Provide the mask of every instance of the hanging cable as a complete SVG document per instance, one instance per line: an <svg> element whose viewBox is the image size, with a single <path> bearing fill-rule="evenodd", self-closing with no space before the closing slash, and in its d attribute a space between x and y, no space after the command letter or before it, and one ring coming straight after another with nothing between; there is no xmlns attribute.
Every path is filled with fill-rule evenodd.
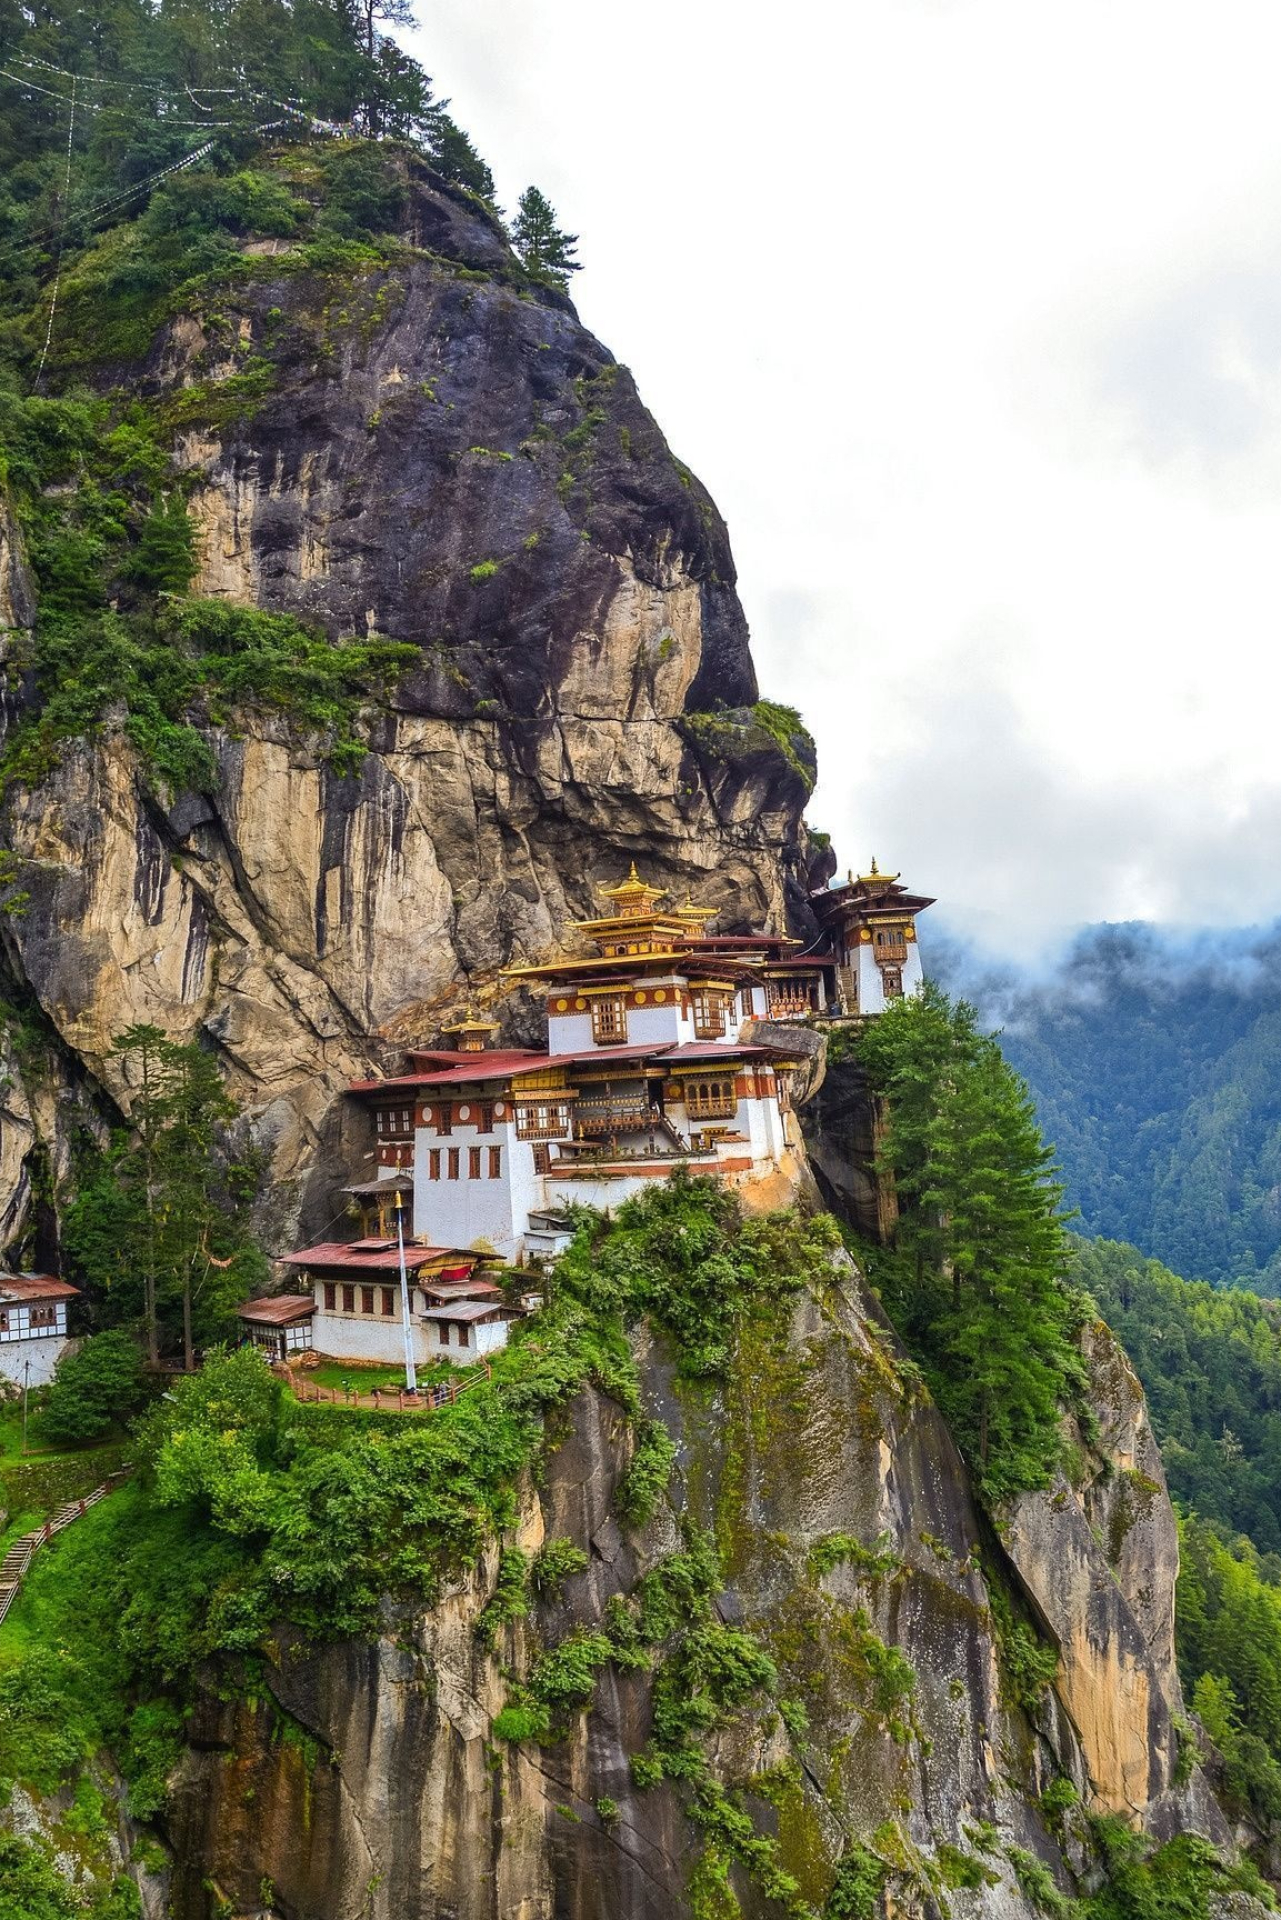
<svg viewBox="0 0 1281 1920"><path fill-rule="evenodd" d="M52 338L60 285L61 264L71 182L72 156L76 109L76 82L73 78L70 105L64 183L53 288L46 334L32 391L39 391Z"/></svg>

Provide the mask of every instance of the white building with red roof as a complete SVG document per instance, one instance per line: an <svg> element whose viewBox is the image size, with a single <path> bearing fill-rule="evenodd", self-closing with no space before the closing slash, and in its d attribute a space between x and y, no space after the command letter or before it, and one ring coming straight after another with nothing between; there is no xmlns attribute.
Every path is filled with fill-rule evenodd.
<svg viewBox="0 0 1281 1920"><path fill-rule="evenodd" d="M785 1048L752 1040L750 1023L769 1018L771 985L765 968L794 944L770 935L709 938L704 929L712 911L692 904L663 910L664 895L632 871L627 880L605 892L613 911L578 927L596 949L592 956L510 970L509 979L545 989L549 1043L546 1051L489 1049L490 1024L468 1019L447 1030L461 1046L411 1051L405 1075L357 1083L349 1091L371 1108L379 1166L412 1171L414 1237L484 1251L516 1262L557 1243L546 1227L571 1202L611 1208L682 1164L750 1191L763 1182L770 1205L790 1198L804 1160L789 1097L789 1076L797 1062Z"/></svg>
<svg viewBox="0 0 1281 1920"><path fill-rule="evenodd" d="M47 1385L68 1343L67 1316L70 1301L79 1296L79 1289L51 1275L0 1273L0 1375L17 1387Z"/></svg>

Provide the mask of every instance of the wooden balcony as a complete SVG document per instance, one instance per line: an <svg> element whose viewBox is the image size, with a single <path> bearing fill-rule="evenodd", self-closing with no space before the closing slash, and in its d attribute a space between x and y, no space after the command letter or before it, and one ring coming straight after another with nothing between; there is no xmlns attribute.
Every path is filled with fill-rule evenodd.
<svg viewBox="0 0 1281 1920"><path fill-rule="evenodd" d="M575 1129L580 1136L603 1135L662 1127L663 1116L644 1094L632 1095L615 1095L604 1098L581 1097L575 1108Z"/></svg>

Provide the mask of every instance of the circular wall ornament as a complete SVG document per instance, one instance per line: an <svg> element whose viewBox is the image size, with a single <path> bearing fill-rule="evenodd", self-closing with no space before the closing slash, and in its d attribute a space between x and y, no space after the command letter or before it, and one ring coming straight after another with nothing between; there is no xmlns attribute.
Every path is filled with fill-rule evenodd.
<svg viewBox="0 0 1281 1920"><path fill-rule="evenodd" d="M500 1101L495 1103L494 1111L495 1117L500 1119L506 1117L507 1109L505 1102Z"/></svg>
<svg viewBox="0 0 1281 1920"><path fill-rule="evenodd" d="M586 1010L587 1004L586 1000L580 997L576 999L574 1004L576 1010L581 1011Z"/></svg>
<svg viewBox="0 0 1281 1920"><path fill-rule="evenodd" d="M432 1106L423 1106L421 1113L421 1124L425 1126L432 1125L434 1117Z"/></svg>
<svg viewBox="0 0 1281 1920"><path fill-rule="evenodd" d="M667 993L665 989L660 988L655 990L654 995L654 999L656 1003L662 1003L666 1001L667 997Z"/></svg>
<svg viewBox="0 0 1281 1920"><path fill-rule="evenodd" d="M641 990L636 992L634 997L636 1006L646 1005L647 995L645 991Z"/></svg>
<svg viewBox="0 0 1281 1920"><path fill-rule="evenodd" d="M568 1011L568 1001L564 998L559 998L556 1002L556 1010L561 1013Z"/></svg>
<svg viewBox="0 0 1281 1920"><path fill-rule="evenodd" d="M458 1112L459 1121L468 1121L471 1117L471 1108L467 1105L460 1105Z"/></svg>

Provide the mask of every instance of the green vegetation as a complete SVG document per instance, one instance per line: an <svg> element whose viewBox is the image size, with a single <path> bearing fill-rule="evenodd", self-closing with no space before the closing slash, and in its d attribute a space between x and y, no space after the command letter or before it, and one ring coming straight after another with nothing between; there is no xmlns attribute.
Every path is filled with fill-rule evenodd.
<svg viewBox="0 0 1281 1920"><path fill-rule="evenodd" d="M1182 1280L1132 1247L1110 1241L1078 1241L1075 1248L1073 1276L1091 1294L1128 1353L1144 1387L1172 1493L1228 1534L1245 1531L1264 1554L1281 1554L1281 1304L1241 1290Z"/></svg>
<svg viewBox="0 0 1281 1920"><path fill-rule="evenodd" d="M94 22L66 7L0 18L0 498L18 519L37 589L36 630L5 662L5 683L24 705L0 758L0 783L39 784L56 768L64 741L121 729L161 790L211 789L216 774L207 729L253 711L279 713L347 775L363 758L362 713L419 654L374 636L339 641L292 618L186 597L197 570L195 525L187 510L200 473L175 473L174 437L185 429L224 437L275 393L290 357L332 354L334 327L368 332L385 320L399 289L378 276L403 254L410 177L421 155L458 186L489 201L493 180L419 66L368 21L408 19L401 2L367 6L364 27L338 0L242 0L213 16L159 14L137 0L115 0ZM200 328L191 368L158 392L130 368L150 351L161 326L181 313ZM237 293L262 272L308 276L294 311L235 312ZM258 241L287 242L286 253L259 260L245 249ZM317 133L311 115L350 126L350 138ZM299 106L280 126L282 92ZM254 131L267 116L277 145ZM528 284L514 261L507 277Z"/></svg>
<svg viewBox="0 0 1281 1920"><path fill-rule="evenodd" d="M131 1879L122 1875L108 1883L97 1883L87 1890L73 1889L60 1871L53 1849L41 1838L24 1838L12 1833L0 1832L0 1886L3 1890L5 1920L140 1920L141 1906L137 1889Z"/></svg>
<svg viewBox="0 0 1281 1920"><path fill-rule="evenodd" d="M1192 1706L1224 1758L1228 1791L1236 1804L1268 1831L1281 1819L1281 1591L1274 1581L1281 1570L1274 1557L1266 1564L1246 1539L1227 1544L1209 1524L1192 1516L1180 1525L1181 1561L1177 1601L1177 1647L1181 1674Z"/></svg>
<svg viewBox="0 0 1281 1920"><path fill-rule="evenodd" d="M958 966L956 984L978 1001L985 1017L1004 1024L1003 1050L1029 1083L1041 1121L1063 1160L1069 1203L1079 1208L1084 1232L1140 1246L1180 1274L1271 1294L1281 1292L1277 1197L1281 1131L1275 1092L1281 1072L1281 1019L1277 991L1281 953L1273 932L1229 936L1232 953L1225 961L1221 931L1182 949L1149 927L1135 924L1089 928L1048 978L1027 984L967 978Z"/></svg>
<svg viewBox="0 0 1281 1920"><path fill-rule="evenodd" d="M249 1212L262 1172L255 1155L236 1152L231 1126L237 1109L225 1091L216 1060L197 1044L176 1044L154 1027L138 1025L116 1039L114 1050L134 1090L129 1127L116 1130L105 1152L82 1162L78 1192L64 1216L64 1240L77 1274L89 1283L107 1316L116 1322L141 1320L152 1361L177 1334L188 1366L197 1342L223 1336L231 1324L231 1309L266 1277L266 1263L250 1237Z"/></svg>
<svg viewBox="0 0 1281 1920"><path fill-rule="evenodd" d="M586 1570L589 1560L586 1552L566 1537L547 1540L534 1556L530 1570L530 1583L540 1599L553 1599L558 1597L565 1580Z"/></svg>
<svg viewBox="0 0 1281 1920"><path fill-rule="evenodd" d="M680 721L681 730L706 753L732 762L768 745L779 750L793 771L803 780L807 792L813 788L816 777L816 757L813 739L796 710L770 701L761 701L751 708L685 714Z"/></svg>
<svg viewBox="0 0 1281 1920"><path fill-rule="evenodd" d="M816 1541L809 1553L810 1572L819 1577L841 1565L850 1565L861 1573L880 1578L895 1571L902 1565L899 1556L890 1548L888 1535L882 1535L871 1545L845 1533L831 1533Z"/></svg>
<svg viewBox="0 0 1281 1920"><path fill-rule="evenodd" d="M553 207L537 187L531 186L521 195L512 232L514 245L530 277L563 291L567 288L570 275L582 267L576 257L577 235L567 233L558 226Z"/></svg>
<svg viewBox="0 0 1281 1920"><path fill-rule="evenodd" d="M109 1432L116 1421L138 1410L145 1395L139 1350L131 1335L121 1330L109 1330L89 1339L60 1362L46 1399L39 1424L42 1434L57 1443L73 1443L98 1439Z"/></svg>
<svg viewBox="0 0 1281 1920"><path fill-rule="evenodd" d="M675 1444L662 1423L642 1418L639 1422L633 1457L619 1485L616 1496L616 1505L622 1517L637 1525L643 1525L651 1518L667 1490L677 1453Z"/></svg>
<svg viewBox="0 0 1281 1920"><path fill-rule="evenodd" d="M783 1314L788 1298L829 1269L840 1242L835 1224L825 1215L808 1221L791 1212L745 1219L735 1195L713 1178L695 1178L678 1169L669 1181L620 1206L613 1221L592 1221L580 1233L556 1269L558 1290L581 1294L599 1311L620 1311L631 1321L646 1315L674 1339L682 1378L719 1378L727 1372L736 1337L753 1309L768 1300L774 1318Z"/></svg>
<svg viewBox="0 0 1281 1920"><path fill-rule="evenodd" d="M994 1503L1023 1488L1046 1486L1060 1460L1060 1409L1078 1398L1086 1378L1078 1338L1085 1305L1064 1280L1069 1252L1048 1152L1040 1140L1026 1091L992 1039L980 1032L973 1010L930 986L921 997L902 998L859 1035L857 1050L873 1091L888 1103L882 1170L893 1183L900 1212L892 1250L868 1249L865 1258L901 1333L971 1463L981 1491Z"/></svg>

